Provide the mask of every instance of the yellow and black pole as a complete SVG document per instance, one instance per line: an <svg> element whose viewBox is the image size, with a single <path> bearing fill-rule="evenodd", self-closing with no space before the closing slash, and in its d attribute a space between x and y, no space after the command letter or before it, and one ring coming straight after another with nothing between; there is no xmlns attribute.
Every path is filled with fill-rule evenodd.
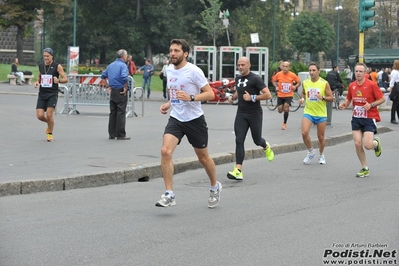
<svg viewBox="0 0 399 266"><path fill-rule="evenodd" d="M372 27L376 25L374 20L367 20L375 16L375 11L370 9L375 6L375 1L373 0L360 0L359 3L359 56L358 54L359 59L359 63L364 63L364 33L367 29Z"/></svg>
<svg viewBox="0 0 399 266"><path fill-rule="evenodd" d="M359 59L359 63L364 63L364 31L360 31L359 34L359 53L358 57Z"/></svg>

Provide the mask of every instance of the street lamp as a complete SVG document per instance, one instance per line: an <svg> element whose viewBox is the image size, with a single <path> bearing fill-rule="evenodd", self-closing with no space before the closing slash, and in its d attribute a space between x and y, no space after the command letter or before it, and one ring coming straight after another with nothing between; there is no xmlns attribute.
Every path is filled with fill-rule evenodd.
<svg viewBox="0 0 399 266"><path fill-rule="evenodd" d="M382 16L382 11L381 4L381 0L379 0L379 31L378 29L379 33L379 44L378 48L381 48L381 32Z"/></svg>
<svg viewBox="0 0 399 266"><path fill-rule="evenodd" d="M295 18L295 17L299 15L299 13L300 12L296 11L296 3L294 3L294 5L293 12L291 12L291 16L294 20ZM295 59L295 51L293 54L293 59Z"/></svg>
<svg viewBox="0 0 399 266"><path fill-rule="evenodd" d="M226 28L226 32L228 41L228 45L231 46L229 35L228 29L229 23L229 19L228 19L230 15L228 9L225 11L220 11L219 16L220 20L221 18L223 22L223 24Z"/></svg>
<svg viewBox="0 0 399 266"><path fill-rule="evenodd" d="M74 12L73 27L73 46L76 46L76 1L78 0L74 0Z"/></svg>
<svg viewBox="0 0 399 266"><path fill-rule="evenodd" d="M340 1L342 0L338 0L338 4L335 8L335 11L336 9L338 14L337 17L338 15L337 32L337 43L336 60L336 64L338 67L339 63L339 45L340 35L339 31L340 19L340 10L342 10L342 6L340 5Z"/></svg>
<svg viewBox="0 0 399 266"><path fill-rule="evenodd" d="M291 16L295 18L295 17L299 15L299 13L300 12L296 11L297 1L299 0L296 0L294 3L293 8L293 12L291 12Z"/></svg>
<svg viewBox="0 0 399 266"><path fill-rule="evenodd" d="M276 32L276 14L277 0L273 0L273 37L272 35L273 41L273 45L272 62L275 62L275 50ZM286 4L290 3L290 0L284 0L285 5ZM259 0L262 2L266 2L266 0Z"/></svg>

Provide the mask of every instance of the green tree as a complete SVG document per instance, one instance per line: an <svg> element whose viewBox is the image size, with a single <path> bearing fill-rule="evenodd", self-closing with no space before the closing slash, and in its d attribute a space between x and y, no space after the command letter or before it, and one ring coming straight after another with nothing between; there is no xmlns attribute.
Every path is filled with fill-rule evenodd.
<svg viewBox="0 0 399 266"><path fill-rule="evenodd" d="M377 25L365 32L365 48L378 48L381 43L381 48L392 48L394 43L397 41L398 18L397 7L398 1L383 1L377 2L376 0L376 7L374 8L376 15L374 19ZM381 6L378 5L381 4Z"/></svg>
<svg viewBox="0 0 399 266"><path fill-rule="evenodd" d="M340 13L339 34L340 32L339 47L339 54L340 58L348 59L350 55L353 55L355 50L358 49L359 40L358 23L358 2L341 2L343 8L339 11ZM335 32L335 38L334 45L327 51L325 51L326 59L329 60L336 61L337 41L337 32L338 14L335 8L337 3L336 0L330 0L327 4L327 8L324 9L323 16L330 24L333 28Z"/></svg>
<svg viewBox="0 0 399 266"><path fill-rule="evenodd" d="M0 28L6 29L13 26L17 27L17 34L16 38L17 44L17 57L22 65L24 60L23 55L24 40L33 30L33 21L36 20L37 10L45 6L51 7L54 14L60 14L60 10L56 8L58 5L67 0L60 0L54 3L56 1L46 0L32 0L28 1L24 0L4 0L0 2Z"/></svg>
<svg viewBox="0 0 399 266"><path fill-rule="evenodd" d="M299 53L308 52L312 54L329 50L334 41L334 32L328 21L323 18L320 13L305 11L303 11L291 24L288 29L288 37L291 43L294 47Z"/></svg>
<svg viewBox="0 0 399 266"><path fill-rule="evenodd" d="M250 35L252 33L258 33L259 37L259 42L258 46L267 47L269 48L269 54L272 54L273 42L273 26L274 8L273 4L269 4L258 1L246 7L242 7L234 11L234 19L232 22L232 31L235 45L244 47L249 46L254 46L251 42ZM282 0L278 0L277 3L278 8L276 8L276 21L275 48L276 60L287 58L287 51L290 50L286 45L288 42L287 34L286 33L290 22L287 16L290 17L288 12L290 8L290 5L284 5Z"/></svg>
<svg viewBox="0 0 399 266"><path fill-rule="evenodd" d="M101 64L106 64L115 59L115 52L120 49L125 49L130 53L135 53L143 50L144 43L142 33L138 30L139 25L136 19L136 5L132 5L132 1L126 0L122 0L117 2L108 0L87 0L83 1L78 1L78 9L77 44L82 52L82 60L88 58L99 57Z"/></svg>
<svg viewBox="0 0 399 266"><path fill-rule="evenodd" d="M216 37L222 34L225 27L221 22L221 18L219 18L219 14L221 9L221 5L223 5L218 1L220 0L208 0L209 4L209 7L205 2L205 0L201 0L199 1L203 4L204 10L200 13L202 20L200 21L196 21L196 25L205 30L207 34L213 41L213 46L216 46Z"/></svg>
<svg viewBox="0 0 399 266"><path fill-rule="evenodd" d="M66 46L73 46L73 1L66 1L60 3L57 7L57 14L54 13L53 7L45 5L42 9L38 10L37 20L35 22L35 27L40 29L40 30L44 36L42 36L42 45L53 48L55 59L59 62L64 64L66 61ZM39 50L45 47L40 47L40 49L36 49L40 51L38 58L42 58L41 51Z"/></svg>
<svg viewBox="0 0 399 266"><path fill-rule="evenodd" d="M153 53L167 53L169 49L169 41L173 38L180 38L193 39L197 32L193 32L193 23L197 16L186 12L190 3L183 0L156 0L152 1L134 0L121 0L117 2L110 0L86 0L77 2L77 40L76 45L80 47L81 60L92 59L99 56L101 64L106 64L115 59L115 52L119 49L124 48L130 53L138 64L144 63L144 56L151 59ZM66 8L64 18L58 19L49 15L48 29L48 38L52 40L51 45L60 49L65 55L66 47L72 45L72 38L73 6L71 2ZM197 8L196 3L191 5Z"/></svg>

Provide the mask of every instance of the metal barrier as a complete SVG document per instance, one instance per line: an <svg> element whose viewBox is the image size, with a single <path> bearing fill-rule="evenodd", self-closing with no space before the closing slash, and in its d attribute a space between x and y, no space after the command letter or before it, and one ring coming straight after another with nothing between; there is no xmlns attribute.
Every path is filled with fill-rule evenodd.
<svg viewBox="0 0 399 266"><path fill-rule="evenodd" d="M74 114L72 113L80 114L76 106L104 106L109 107L110 95L100 75L68 75L68 83L64 85L60 85L60 92L63 91L64 97L64 105L60 113ZM135 97L131 96L135 94L137 89L143 91L142 87L135 87L135 82L133 78L129 76L128 83L129 90L128 95L128 101L126 109L126 117L133 116L137 116L135 109ZM142 97L142 116L144 116L144 100ZM135 88L132 90L129 88Z"/></svg>
<svg viewBox="0 0 399 266"><path fill-rule="evenodd" d="M137 115L135 111L136 93L137 90L141 91L141 97L139 97L139 101L140 99L142 103L142 111L141 113L143 117L144 115L144 96L143 98L144 91L142 87L134 87L134 90L133 88L132 93L133 97L131 97L130 96L129 101L131 101L132 114L137 117Z"/></svg>
<svg viewBox="0 0 399 266"><path fill-rule="evenodd" d="M63 94L64 98L64 100L63 107L59 113L59 114L63 114L64 113L68 114L70 110L69 105L68 97L70 97L70 92L69 94L70 89L68 85L70 84L68 83L64 83L59 85L59 93Z"/></svg>

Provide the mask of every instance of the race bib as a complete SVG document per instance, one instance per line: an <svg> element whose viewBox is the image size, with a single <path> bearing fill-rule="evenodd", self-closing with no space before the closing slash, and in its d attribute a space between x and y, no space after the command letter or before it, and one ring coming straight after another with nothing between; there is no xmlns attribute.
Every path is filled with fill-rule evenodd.
<svg viewBox="0 0 399 266"><path fill-rule="evenodd" d="M53 85L53 76L51 75L44 74L46 75L41 75L41 86L47 88L51 88Z"/></svg>
<svg viewBox="0 0 399 266"><path fill-rule="evenodd" d="M173 88L169 88L168 91L171 104L180 104L183 102L178 99L177 98L177 93L178 89Z"/></svg>
<svg viewBox="0 0 399 266"><path fill-rule="evenodd" d="M291 91L291 83L284 83L284 81L281 85L282 89L282 92L285 93L290 93Z"/></svg>
<svg viewBox="0 0 399 266"><path fill-rule="evenodd" d="M307 93L308 100L314 102L319 101L319 99L317 97L318 94L320 94L320 89L316 88L311 88L313 89L309 89Z"/></svg>
<svg viewBox="0 0 399 266"><path fill-rule="evenodd" d="M355 106L353 110L353 117L360 118L367 118L367 110L362 106Z"/></svg>

